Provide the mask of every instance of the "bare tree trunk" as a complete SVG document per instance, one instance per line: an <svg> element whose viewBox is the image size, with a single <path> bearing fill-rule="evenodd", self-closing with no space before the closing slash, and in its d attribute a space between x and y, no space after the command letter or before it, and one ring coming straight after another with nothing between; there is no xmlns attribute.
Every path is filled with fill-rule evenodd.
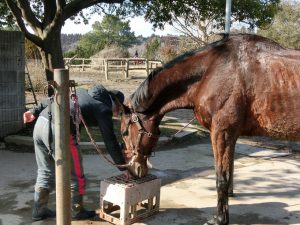
<svg viewBox="0 0 300 225"><path fill-rule="evenodd" d="M63 54L62 52L60 31L56 31L56 32L50 35L44 40L42 48L39 48L42 59L42 60L44 67L47 81L51 81L54 77L53 73L54 69L59 68L64 68ZM53 93L53 91L50 87L48 90L48 94L50 97Z"/></svg>

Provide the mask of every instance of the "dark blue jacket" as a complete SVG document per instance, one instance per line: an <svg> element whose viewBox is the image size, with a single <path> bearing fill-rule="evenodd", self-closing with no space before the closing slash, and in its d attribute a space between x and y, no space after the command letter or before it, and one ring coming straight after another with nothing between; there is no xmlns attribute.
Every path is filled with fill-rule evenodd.
<svg viewBox="0 0 300 225"><path fill-rule="evenodd" d="M121 149L114 132L113 126L113 122L112 118L113 116L111 98L108 92L102 95L102 100L101 98L95 99L96 96L92 95L91 89L88 91L84 89L77 89L76 93L78 97L78 101L81 111L83 117L87 124L91 126L98 126L100 130L107 150L116 164L123 164L124 160Z"/></svg>
<svg viewBox="0 0 300 225"><path fill-rule="evenodd" d="M88 126L98 126L100 130L107 150L116 164L124 164L124 159L121 148L118 142L114 132L113 126L113 122L112 101L108 91L101 85L98 85L88 90L82 89L77 89L76 93L78 97L78 103L83 117ZM34 107L31 111L36 117L40 115L48 119L49 106L48 108L49 100L41 102L37 107ZM70 119L71 127L71 134L75 134L73 133L76 132L74 124L72 123L72 119ZM70 112L72 116L74 109L74 105L70 102ZM53 119L54 122L53 108L51 111Z"/></svg>

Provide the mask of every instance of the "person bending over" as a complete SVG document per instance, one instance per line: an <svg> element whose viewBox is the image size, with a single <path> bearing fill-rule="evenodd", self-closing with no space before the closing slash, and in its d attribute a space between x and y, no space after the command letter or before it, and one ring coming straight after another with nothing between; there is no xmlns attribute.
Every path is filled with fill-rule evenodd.
<svg viewBox="0 0 300 225"><path fill-rule="evenodd" d="M24 123L28 123L32 122L37 118L33 133L34 146L37 165L38 169L34 195L34 202L32 210L32 219L35 221L44 219L50 217L55 217L55 212L49 209L47 206L49 194L55 187L55 157L54 144L55 140L54 127L54 123L55 117L51 98L42 102L37 106L23 114ZM101 85L97 85L87 90L83 89L77 89L76 94L78 100L78 104L83 118L88 125L98 126L102 135L106 149L116 164L124 164L125 162L122 151L113 129L113 116L117 116L120 110L116 101L123 103L124 99L124 94L116 90L108 91ZM76 108L73 101L70 101L70 148L72 161L71 172L71 185L72 219L83 219L90 218L95 216L95 211L86 210L83 205L83 197L85 189L85 182L84 171L82 165L82 156L77 142L78 130L78 124L81 121L76 120Z"/></svg>

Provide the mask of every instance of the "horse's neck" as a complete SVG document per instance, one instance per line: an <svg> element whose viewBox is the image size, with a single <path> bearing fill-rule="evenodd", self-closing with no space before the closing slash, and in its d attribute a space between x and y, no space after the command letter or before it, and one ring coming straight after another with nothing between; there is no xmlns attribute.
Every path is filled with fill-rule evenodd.
<svg viewBox="0 0 300 225"><path fill-rule="evenodd" d="M192 86L196 84L201 78L201 74L194 74L193 76L189 76L189 71L183 71L177 70L177 74L173 76L170 76L172 72L165 71L165 74L161 74L154 79L149 86L149 93L152 97L150 100L151 103L148 108L151 111L161 116L170 111L177 109L189 108L193 108L194 104L188 97L192 94L193 89Z"/></svg>
<svg viewBox="0 0 300 225"><path fill-rule="evenodd" d="M164 115L165 113L175 109L184 108L194 108L193 96L196 94L196 87L199 83L203 75L209 66L210 62L214 61L218 54L215 54L214 51L210 51L211 48L206 48L205 50L193 52L182 56L166 64L164 68L157 72L153 72L149 76L131 97L132 107L138 112L149 114L155 114Z"/></svg>

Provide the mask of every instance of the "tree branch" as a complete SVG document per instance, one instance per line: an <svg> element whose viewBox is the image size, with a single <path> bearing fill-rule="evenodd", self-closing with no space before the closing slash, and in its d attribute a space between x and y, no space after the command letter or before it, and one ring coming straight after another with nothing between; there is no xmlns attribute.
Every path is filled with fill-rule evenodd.
<svg viewBox="0 0 300 225"><path fill-rule="evenodd" d="M19 7L11 0L6 0L6 2L8 6L12 12L16 20L18 25L22 32L24 32L25 35L27 39L28 39L34 43L38 46L41 47L42 45L42 40L37 36L30 33L26 27L24 22L22 18L23 18L22 12L21 11Z"/></svg>
<svg viewBox="0 0 300 225"><path fill-rule="evenodd" d="M42 28L41 27L41 22L37 20L36 16L34 14L31 9L29 2L26 0L19 0L20 8L21 11L24 19L28 24L35 32L35 33L40 32Z"/></svg>
<svg viewBox="0 0 300 225"><path fill-rule="evenodd" d="M204 42L200 39L201 38L195 36L191 30L192 29L193 29L190 25L186 24L183 24L180 20L180 19L174 16L173 19L175 23L175 24L179 25L179 28L174 25L173 24L173 28L182 33L186 35L192 39L194 41L200 45L202 45L206 43ZM194 29L194 33L195 32L199 30Z"/></svg>
<svg viewBox="0 0 300 225"><path fill-rule="evenodd" d="M56 7L55 1L44 0L44 12L43 27L45 27L49 24L50 24L54 17L55 17Z"/></svg>
<svg viewBox="0 0 300 225"><path fill-rule="evenodd" d="M61 10L65 7L66 3L66 1L64 0L59 0L55 1L57 2L57 10Z"/></svg>
<svg viewBox="0 0 300 225"><path fill-rule="evenodd" d="M57 8L55 15L53 19L44 29L44 37L46 37L51 33L56 30L61 28L63 24L64 20L63 19L63 15L62 17L63 13L61 12L63 12L62 8Z"/></svg>
<svg viewBox="0 0 300 225"><path fill-rule="evenodd" d="M96 4L102 3L113 4L121 4L126 0L84 0L86 1L78 0L74 0L66 5L64 9L63 17L65 17L62 19L66 20L72 16L74 16L78 13L83 9L87 8Z"/></svg>

